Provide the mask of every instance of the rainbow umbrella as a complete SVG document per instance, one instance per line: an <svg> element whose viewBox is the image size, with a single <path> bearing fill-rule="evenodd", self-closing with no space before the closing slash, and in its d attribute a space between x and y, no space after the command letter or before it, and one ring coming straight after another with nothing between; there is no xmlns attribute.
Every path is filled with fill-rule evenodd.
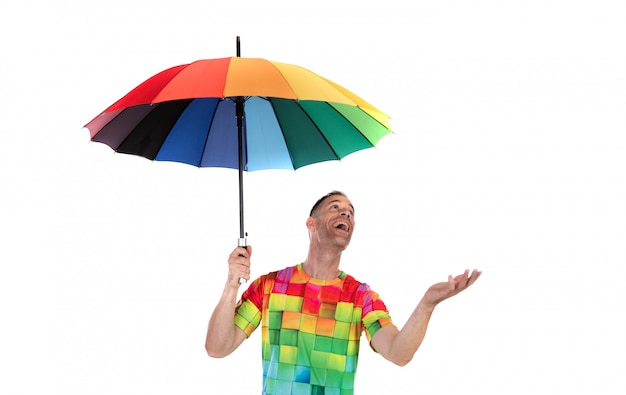
<svg viewBox="0 0 626 395"><path fill-rule="evenodd" d="M240 245L246 246L243 215L243 172L265 169L295 169L318 162L340 159L353 152L373 147L382 137L391 132L387 115L345 88L302 67L258 58L240 58L240 42L237 36L237 57L201 60L169 68L144 81L85 125L93 141L103 143L120 153L138 155L152 160L180 162L199 167L219 167L239 169Z"/></svg>

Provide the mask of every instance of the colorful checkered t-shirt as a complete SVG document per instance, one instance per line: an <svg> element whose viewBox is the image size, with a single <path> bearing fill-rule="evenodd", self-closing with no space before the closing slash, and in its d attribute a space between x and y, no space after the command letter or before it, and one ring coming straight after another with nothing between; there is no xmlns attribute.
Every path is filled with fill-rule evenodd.
<svg viewBox="0 0 626 395"><path fill-rule="evenodd" d="M263 395L308 394L349 395L354 393L354 382L357 365L360 340L363 330L369 342L380 328L387 325L393 325L386 306L376 293L367 285L342 272L337 279L329 280L320 280L309 277L300 264L261 277L253 282L243 294L237 306L234 323L249 336L262 322Z"/></svg>

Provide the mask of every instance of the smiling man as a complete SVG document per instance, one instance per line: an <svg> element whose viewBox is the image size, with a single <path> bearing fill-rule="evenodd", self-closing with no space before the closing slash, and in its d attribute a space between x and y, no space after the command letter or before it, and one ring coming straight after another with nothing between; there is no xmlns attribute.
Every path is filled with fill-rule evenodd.
<svg viewBox="0 0 626 395"><path fill-rule="evenodd" d="M341 254L349 245L355 226L355 209L345 193L334 191L319 199L314 205L306 222L310 238L309 252L304 262L260 277L250 284L237 303L239 278L250 279L251 247L238 247L230 254L228 277L223 293L209 321L205 347L211 357L225 357L231 353L261 324L262 330L263 394L331 394L346 395L354 393L354 384L361 336L364 331L372 349L393 363L403 366L409 362L422 343L432 312L438 303L464 290L475 282L482 272L475 270L470 274L469 270L455 277L449 276L447 281L432 285L426 292L401 330L395 326L383 301L367 284L360 282L340 269Z"/></svg>

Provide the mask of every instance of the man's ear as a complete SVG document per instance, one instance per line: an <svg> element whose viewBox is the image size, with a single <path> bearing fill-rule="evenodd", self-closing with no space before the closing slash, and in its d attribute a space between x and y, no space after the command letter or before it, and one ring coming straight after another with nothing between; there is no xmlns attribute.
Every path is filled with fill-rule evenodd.
<svg viewBox="0 0 626 395"><path fill-rule="evenodd" d="M314 218L310 216L306 221L306 226L310 233L312 230L315 226L315 222Z"/></svg>

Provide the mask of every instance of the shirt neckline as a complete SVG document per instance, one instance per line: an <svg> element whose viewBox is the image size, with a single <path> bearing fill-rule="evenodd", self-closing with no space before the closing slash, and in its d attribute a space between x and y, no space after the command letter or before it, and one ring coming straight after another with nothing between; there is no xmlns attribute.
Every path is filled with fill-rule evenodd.
<svg viewBox="0 0 626 395"><path fill-rule="evenodd" d="M340 271L339 275L332 279L326 279L328 280L315 278L307 274L303 267L303 263L299 263L297 266L297 269L302 275L306 281L316 285L332 285L341 283L346 276L347 275L344 271Z"/></svg>

